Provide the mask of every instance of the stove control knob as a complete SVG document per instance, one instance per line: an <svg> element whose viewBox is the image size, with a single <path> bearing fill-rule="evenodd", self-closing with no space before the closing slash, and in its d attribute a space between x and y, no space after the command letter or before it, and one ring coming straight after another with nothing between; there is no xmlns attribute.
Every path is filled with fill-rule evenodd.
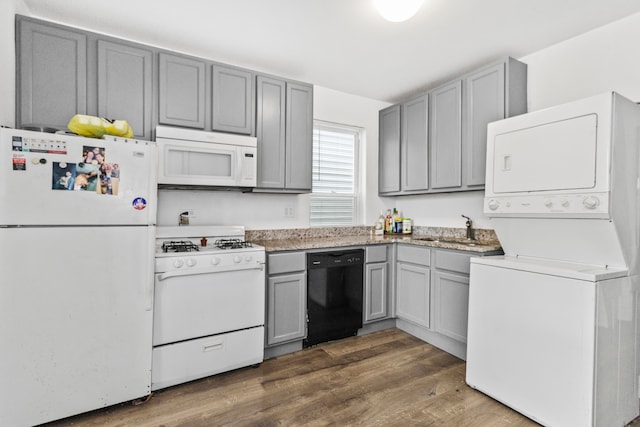
<svg viewBox="0 0 640 427"><path fill-rule="evenodd" d="M250 255L246 255L244 258L244 260L248 263L252 261L252 256Z"/></svg>
<svg viewBox="0 0 640 427"><path fill-rule="evenodd" d="M198 262L195 259L191 258L188 259L187 259L186 263L188 267L194 267L197 263Z"/></svg>
<svg viewBox="0 0 640 427"><path fill-rule="evenodd" d="M214 265L214 266L219 264L220 262L220 258L216 257L213 257L211 260L211 264Z"/></svg>
<svg viewBox="0 0 640 427"><path fill-rule="evenodd" d="M243 260L242 259L240 256L236 255L235 255L233 259L234 263L239 263Z"/></svg>
<svg viewBox="0 0 640 427"><path fill-rule="evenodd" d="M552 208L553 206L553 201L549 200L545 201L545 206L548 208Z"/></svg>
<svg viewBox="0 0 640 427"><path fill-rule="evenodd" d="M499 202L495 200L490 200L488 203L488 205L489 209L494 211L498 209L499 205Z"/></svg>
<svg viewBox="0 0 640 427"><path fill-rule="evenodd" d="M185 262L181 259L176 259L173 261L173 265L175 268L179 268L183 267L184 263Z"/></svg>

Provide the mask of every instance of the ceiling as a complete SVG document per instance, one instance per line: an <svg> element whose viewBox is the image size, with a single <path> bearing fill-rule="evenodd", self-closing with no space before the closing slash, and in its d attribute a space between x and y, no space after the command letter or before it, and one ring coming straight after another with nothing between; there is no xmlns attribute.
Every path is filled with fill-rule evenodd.
<svg viewBox="0 0 640 427"><path fill-rule="evenodd" d="M411 94L506 55L518 58L640 11L640 0L426 0L415 17L404 23L387 22L377 15L370 0L177 0L81 0L23 0L33 16L244 67L382 101L396 102Z"/></svg>

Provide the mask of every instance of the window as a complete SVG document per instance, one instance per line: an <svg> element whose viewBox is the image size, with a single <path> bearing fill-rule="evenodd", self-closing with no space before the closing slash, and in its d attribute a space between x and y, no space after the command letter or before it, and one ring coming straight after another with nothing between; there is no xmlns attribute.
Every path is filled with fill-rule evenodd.
<svg viewBox="0 0 640 427"><path fill-rule="evenodd" d="M310 198L310 226L337 226L356 225L358 221L358 172L359 144L361 129L354 127L318 121L314 121L313 144L312 191Z"/></svg>

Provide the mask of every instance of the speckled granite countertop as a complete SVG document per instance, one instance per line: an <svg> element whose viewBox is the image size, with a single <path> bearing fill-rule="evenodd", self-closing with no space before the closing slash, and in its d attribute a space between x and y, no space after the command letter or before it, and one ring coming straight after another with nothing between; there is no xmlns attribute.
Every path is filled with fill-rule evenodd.
<svg viewBox="0 0 640 427"><path fill-rule="evenodd" d="M458 229L423 227L414 227L414 233L410 235L372 235L370 227L336 227L334 228L266 230L247 230L245 238L249 241L258 245L264 246L267 252L347 247L381 244L401 243L445 249L450 249L481 253L502 253L502 249L493 230L474 230L476 239L470 240L465 238L466 229Z"/></svg>

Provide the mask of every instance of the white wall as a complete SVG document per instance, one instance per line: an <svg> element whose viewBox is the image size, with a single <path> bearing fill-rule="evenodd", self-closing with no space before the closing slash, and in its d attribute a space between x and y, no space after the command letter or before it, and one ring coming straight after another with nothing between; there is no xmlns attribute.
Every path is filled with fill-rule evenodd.
<svg viewBox="0 0 640 427"><path fill-rule="evenodd" d="M638 13L537 52L520 59L528 65L529 110L533 111L611 90L615 91L635 101L640 103L640 57L638 44L640 39L640 13Z"/></svg>

